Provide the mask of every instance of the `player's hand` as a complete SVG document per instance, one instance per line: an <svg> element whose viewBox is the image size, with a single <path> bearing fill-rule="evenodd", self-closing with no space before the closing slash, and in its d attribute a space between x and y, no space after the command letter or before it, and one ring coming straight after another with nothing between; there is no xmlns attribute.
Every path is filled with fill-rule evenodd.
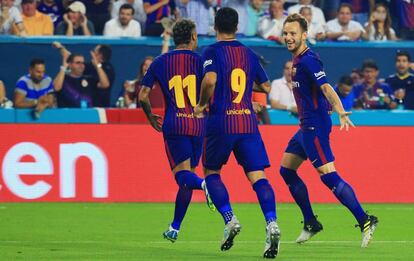
<svg viewBox="0 0 414 261"><path fill-rule="evenodd" d="M262 111L263 107L260 103L256 102L252 102L254 111L256 113L258 113Z"/></svg>
<svg viewBox="0 0 414 261"><path fill-rule="evenodd" d="M349 129L349 126L355 127L355 126L349 118L349 115L353 112L341 112L343 113L339 113L340 126L340 130L342 130L345 126L346 131L350 130Z"/></svg>
<svg viewBox="0 0 414 261"><path fill-rule="evenodd" d="M150 118L149 120L151 125L156 131L161 132L162 130L162 117L159 115L155 114L151 114Z"/></svg>
<svg viewBox="0 0 414 261"><path fill-rule="evenodd" d="M205 105L204 107L199 105L198 103L194 108L194 116L197 118L204 118L204 111L206 107Z"/></svg>

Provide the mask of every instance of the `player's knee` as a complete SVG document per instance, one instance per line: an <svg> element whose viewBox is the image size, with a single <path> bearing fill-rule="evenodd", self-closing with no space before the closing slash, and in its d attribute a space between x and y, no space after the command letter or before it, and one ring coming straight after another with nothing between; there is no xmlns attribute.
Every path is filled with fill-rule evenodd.
<svg viewBox="0 0 414 261"><path fill-rule="evenodd" d="M280 174L285 181L286 182L287 182L296 176L297 176L297 172L294 170L281 166L279 171L280 173Z"/></svg>
<svg viewBox="0 0 414 261"><path fill-rule="evenodd" d="M189 171L183 170L182 171L178 171L175 175L175 179L177 184L180 188L186 188L186 181L185 174L186 176Z"/></svg>

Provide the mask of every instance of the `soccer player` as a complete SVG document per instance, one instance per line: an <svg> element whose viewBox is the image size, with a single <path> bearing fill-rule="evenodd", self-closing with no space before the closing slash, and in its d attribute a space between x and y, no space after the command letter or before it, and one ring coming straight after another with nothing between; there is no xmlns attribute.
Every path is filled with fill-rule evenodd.
<svg viewBox="0 0 414 261"><path fill-rule="evenodd" d="M157 57L150 66L142 81L142 87L139 94L139 101L150 123L155 130L163 132L165 147L169 162L179 188L176 196L174 218L168 230L163 233L163 237L174 243L177 239L180 227L192 197L192 190L204 190L209 208L214 209L213 205L209 199L204 180L200 178L194 173L194 169L198 164L202 151L202 146L205 127L204 120L194 117L193 110L200 92L202 66L201 57L193 51L197 46L197 35L195 25L192 21L184 19L176 23L173 29L174 39L176 49ZM155 82L158 82L162 89L166 103L165 116L161 125L161 117L152 113L149 98L150 91Z"/></svg>
<svg viewBox="0 0 414 261"><path fill-rule="evenodd" d="M206 124L206 137L204 142L203 163L205 170L205 179L212 201L223 217L225 223L224 236L221 245L221 250L225 251L232 247L234 238L241 230L241 225L232 211L227 190L220 176L222 166L226 163L232 151L238 162L242 166L247 177L256 193L266 220L266 238L264 258L275 258L279 250L280 231L276 221L275 194L265 175L264 169L269 167L269 160L259 132L252 102L252 92L254 82L257 89L268 93L270 89L270 83L254 52L235 39L238 22L238 14L233 8L220 8L215 17L215 27L218 42L206 48L203 54L203 60L204 74L200 99L198 105L194 108L194 112L197 117L203 117L205 109L209 106L209 113Z"/></svg>
<svg viewBox="0 0 414 261"><path fill-rule="evenodd" d="M323 183L331 190L341 203L349 209L355 217L361 229L363 238L361 246L366 247L371 240L378 221L377 217L367 214L362 208L351 186L342 179L335 170L334 157L330 147L329 138L332 124L329 112L332 108L339 114L340 124L340 130L344 128L348 131L349 126L354 126L349 117L350 112L345 111L338 96L327 80L322 64L317 55L307 47L306 42L308 24L303 16L296 14L292 14L284 21L283 35L288 51L293 54L293 67L292 74L294 95L298 108L300 123L300 128L289 142L282 159L280 173L289 188L292 195L302 212L304 219L304 228L295 242L300 243L305 242L323 229L322 224L316 219L311 206L306 186L297 173L299 166L308 158L318 172Z"/></svg>

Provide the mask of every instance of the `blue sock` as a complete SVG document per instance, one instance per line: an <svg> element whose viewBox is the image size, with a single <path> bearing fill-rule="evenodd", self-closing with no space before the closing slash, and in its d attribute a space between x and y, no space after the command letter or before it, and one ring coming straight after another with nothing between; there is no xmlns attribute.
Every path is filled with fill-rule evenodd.
<svg viewBox="0 0 414 261"><path fill-rule="evenodd" d="M334 194L340 202L350 210L357 220L360 225L368 218L366 214L362 208L351 186L344 181L336 172L332 172L321 176L322 181L328 188L332 190Z"/></svg>
<svg viewBox="0 0 414 261"><path fill-rule="evenodd" d="M258 200L260 204L262 211L265 217L266 223L268 224L273 221L276 221L276 210L275 195L273 190L267 179L260 179L253 184L253 188L257 195Z"/></svg>
<svg viewBox="0 0 414 261"><path fill-rule="evenodd" d="M223 217L225 224L227 224L232 219L233 215L232 209L229 200L229 196L226 188L219 174L211 174L206 177L205 180L211 199L218 210Z"/></svg>
<svg viewBox="0 0 414 261"><path fill-rule="evenodd" d="M188 170L181 170L183 171L179 171L175 174L175 178L177 183L180 187L181 188L193 189L197 189L201 190L202 189L201 185L203 180L194 173Z"/></svg>
<svg viewBox="0 0 414 261"><path fill-rule="evenodd" d="M192 195L192 191L191 189L183 188L179 188L179 189L176 196L175 206L174 217L171 227L177 230L179 230L189 205L191 201Z"/></svg>
<svg viewBox="0 0 414 261"><path fill-rule="evenodd" d="M302 180L298 175L296 171L286 168L281 166L280 173L283 178L285 182L288 186L291 194L297 204L300 208L304 218L305 223L306 222L315 218L315 216L309 199L307 187Z"/></svg>

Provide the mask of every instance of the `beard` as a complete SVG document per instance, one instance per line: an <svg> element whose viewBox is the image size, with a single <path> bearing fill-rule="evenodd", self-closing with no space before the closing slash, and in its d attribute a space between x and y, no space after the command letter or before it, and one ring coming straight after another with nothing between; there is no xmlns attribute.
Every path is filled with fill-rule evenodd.
<svg viewBox="0 0 414 261"><path fill-rule="evenodd" d="M288 51L292 53L296 53L302 46L303 41L302 40L302 36L298 41L294 40L294 43L290 44L294 46L291 50L289 47L288 47ZM288 46L288 45L289 44L285 42L287 46Z"/></svg>

